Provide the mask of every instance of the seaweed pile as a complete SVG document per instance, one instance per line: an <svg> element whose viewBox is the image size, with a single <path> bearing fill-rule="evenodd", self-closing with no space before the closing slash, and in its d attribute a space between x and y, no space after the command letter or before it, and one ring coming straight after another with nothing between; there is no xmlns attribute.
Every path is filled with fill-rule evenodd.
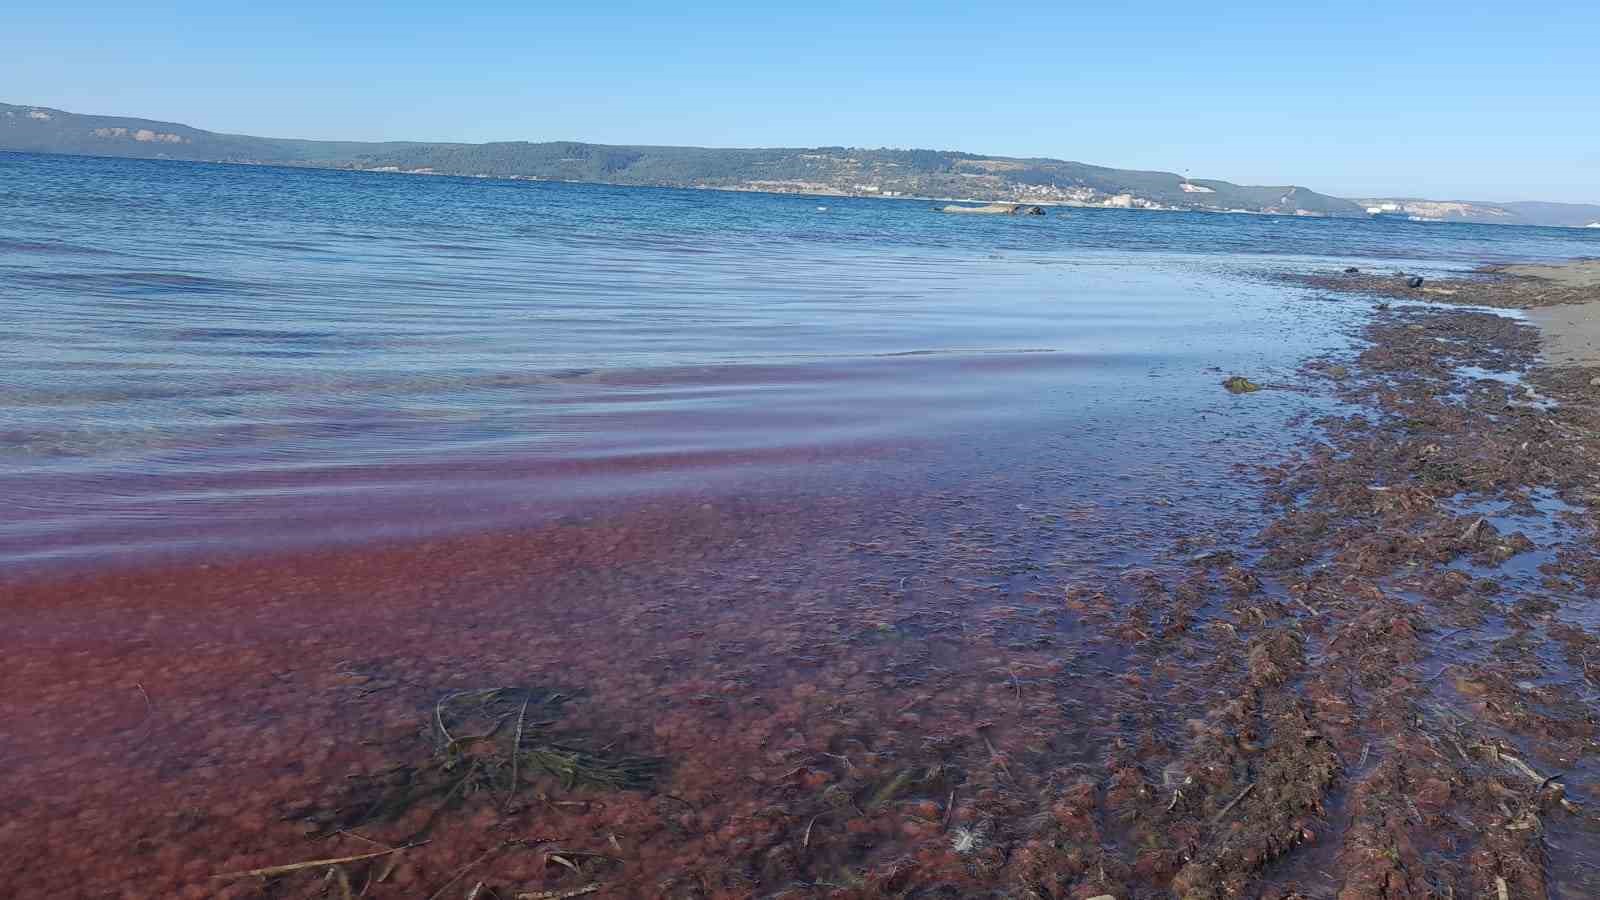
<svg viewBox="0 0 1600 900"><path fill-rule="evenodd" d="M433 703L424 734L419 734L420 760L353 777L344 795L329 805L287 810L285 817L305 822L310 838L353 837L380 849L350 855L269 866L215 876L218 881L256 880L272 893L297 889L343 897L364 896L385 885L406 853L427 845L435 828L460 827L459 818L471 819L473 811L515 813L536 806L590 805L601 792L649 789L660 772L661 759L616 753L609 747L593 748L587 738L555 731L563 706L573 698L564 692L524 687L500 687L451 691ZM605 871L618 859L610 852L568 848L562 839L510 836L494 841L433 893L438 896L496 855L519 850L532 852L578 886L514 893L527 898L580 897L603 889ZM496 896L479 880L471 882L471 896ZM377 841L356 829L383 837Z"/></svg>

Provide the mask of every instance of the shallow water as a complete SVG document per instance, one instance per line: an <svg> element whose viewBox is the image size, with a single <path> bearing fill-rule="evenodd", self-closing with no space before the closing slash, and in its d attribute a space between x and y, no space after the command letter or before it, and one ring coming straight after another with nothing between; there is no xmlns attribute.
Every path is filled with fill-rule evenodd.
<svg viewBox="0 0 1600 900"><path fill-rule="evenodd" d="M1109 784L1146 761L1176 787L1187 725L1219 703L1209 672L1247 649L1221 623L1227 577L1196 554L1247 545L1265 521L1257 465L1274 462L1334 402L1290 386L1307 355L1347 347L1370 305L1254 279L1258 272L1350 264L1435 272L1502 255L1557 258L1595 252L1593 235L1554 230L1075 210L1041 219L947 219L919 203L806 198L0 155L0 290L14 326L0 334L0 560L7 572L0 700L0 848L17 890L44 893L69 873L82 890L253 897L255 882L218 887L214 873L364 849L347 843L307 844L300 814L337 800L351 777L416 759L419 731L440 697L470 687L525 684L574 692L574 726L667 764L651 792L565 795L557 806L487 805L431 833L430 855L399 870L383 896L429 895L510 829L623 848L617 896L737 896L848 883L905 857L950 882L993 890L980 844L951 853L954 838L1003 832L1023 860L1032 822L1073 819L1073 785ZM520 854L481 868L494 886L569 889L581 878ZM1086 841L1128 852L1090 895L1151 880L1127 870L1146 834L1111 820ZM1186 584L1207 652L1152 655ZM1269 389L1233 397L1219 383L1243 372Z"/></svg>
<svg viewBox="0 0 1600 900"><path fill-rule="evenodd" d="M1042 219L952 219L920 202L805 198L10 154L0 156L0 291L10 320L0 342L0 501L12 512L0 527L0 563L101 562L161 552L232 550L522 523L605 498L815 482L816 461L925 445L922 463L937 470L952 444L1003 429L1076 430L1089 417L1104 424L1088 454L1125 440L1115 420L1193 416L1212 402L1213 367L1264 374L1336 339L1340 311L1283 308L1278 291L1240 282L1235 270L1330 261L1431 270L1492 256L1559 257L1591 252L1600 242L1580 231L1071 209Z"/></svg>

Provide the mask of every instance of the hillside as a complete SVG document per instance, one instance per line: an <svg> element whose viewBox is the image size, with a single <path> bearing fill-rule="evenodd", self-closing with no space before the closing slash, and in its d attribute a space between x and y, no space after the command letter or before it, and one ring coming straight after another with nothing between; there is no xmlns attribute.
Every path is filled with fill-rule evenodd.
<svg viewBox="0 0 1600 900"><path fill-rule="evenodd" d="M1404 217L1419 221L1457 222L1574 227L1583 227L1600 222L1600 205L1525 201L1515 202L1443 201L1412 198L1369 198L1354 201L1369 211L1379 211L1387 215Z"/></svg>
<svg viewBox="0 0 1600 900"><path fill-rule="evenodd" d="M479 144L402 142L378 143L293 140L216 133L177 123L123 117L82 115L54 109L0 104L0 149L29 152L331 167L403 172L863 196L907 196L1020 201L1134 208L1181 209L1352 216L1364 214L1356 204L1299 187L1253 187L1212 180L1187 180L1173 173L1122 170L1051 159L1014 159L951 151L863 149L841 147L750 149L598 145L574 142L506 142Z"/></svg>
<svg viewBox="0 0 1600 900"><path fill-rule="evenodd" d="M83 115L49 108L0 104L0 150L29 152L342 168L375 171L857 196L924 197L1130 208L1247 212L1326 216L1367 216L1369 209L1423 221L1453 221L1579 227L1600 222L1600 205L1521 202L1493 203L1407 199L1340 199L1297 186L1246 186L1218 180L1190 179L1168 172L1124 170L1046 158L1017 159L954 151L873 149L836 147L751 149L604 145L575 142L506 142L482 143L308 141L216 133L176 123L126 117Z"/></svg>

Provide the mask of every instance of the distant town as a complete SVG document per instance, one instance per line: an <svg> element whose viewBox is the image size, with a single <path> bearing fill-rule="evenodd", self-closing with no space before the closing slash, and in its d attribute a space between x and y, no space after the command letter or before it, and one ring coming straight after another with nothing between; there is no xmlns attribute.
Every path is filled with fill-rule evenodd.
<svg viewBox="0 0 1600 900"><path fill-rule="evenodd" d="M1520 202L1497 203L1399 198L1339 198L1301 186L1251 186L1166 172L1119 169L1051 158L1009 158L959 151L838 147L738 149L606 145L567 141L482 143L314 141L216 133L177 123L124 117L85 115L44 107L0 104L0 150L247 164L316 167L383 173L594 183L801 194L832 197L915 198L1120 209L1193 211L1600 228L1600 204Z"/></svg>

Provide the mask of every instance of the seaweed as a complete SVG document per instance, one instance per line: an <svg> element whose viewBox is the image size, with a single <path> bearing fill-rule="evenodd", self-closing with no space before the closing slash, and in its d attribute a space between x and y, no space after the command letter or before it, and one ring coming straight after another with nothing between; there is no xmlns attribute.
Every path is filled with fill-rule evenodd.
<svg viewBox="0 0 1600 900"><path fill-rule="evenodd" d="M343 801L333 808L317 811L309 817L323 834L376 822L393 822L419 806L433 804L433 810L416 834L425 834L439 815L478 797L508 807L521 795L532 794L548 799L549 789L635 790L650 787L662 769L660 758L615 753L609 746L594 749L583 737L553 730L571 696L557 691L522 687L497 687L452 692L439 698L428 712L429 755L419 763L398 765L374 774L357 777Z"/></svg>

